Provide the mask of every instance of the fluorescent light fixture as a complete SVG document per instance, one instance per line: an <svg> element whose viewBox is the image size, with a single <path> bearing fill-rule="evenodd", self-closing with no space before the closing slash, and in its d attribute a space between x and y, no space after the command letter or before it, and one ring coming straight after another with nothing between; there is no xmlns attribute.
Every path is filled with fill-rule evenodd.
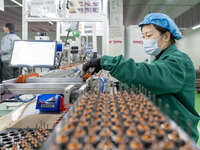
<svg viewBox="0 0 200 150"><path fill-rule="evenodd" d="M49 24L52 25L53 25L53 22L49 21Z"/></svg>
<svg viewBox="0 0 200 150"><path fill-rule="evenodd" d="M195 29L200 28L200 25L199 25L192 27L192 29Z"/></svg>
<svg viewBox="0 0 200 150"><path fill-rule="evenodd" d="M20 6L23 7L23 5L15 0L11 0L11 1Z"/></svg>

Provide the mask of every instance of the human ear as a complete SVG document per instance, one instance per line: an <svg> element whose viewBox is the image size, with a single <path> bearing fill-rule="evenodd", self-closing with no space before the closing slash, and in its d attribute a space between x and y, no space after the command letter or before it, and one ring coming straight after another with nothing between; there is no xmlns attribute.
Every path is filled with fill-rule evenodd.
<svg viewBox="0 0 200 150"><path fill-rule="evenodd" d="M168 42L170 40L171 34L169 31L167 31L164 36L164 41Z"/></svg>

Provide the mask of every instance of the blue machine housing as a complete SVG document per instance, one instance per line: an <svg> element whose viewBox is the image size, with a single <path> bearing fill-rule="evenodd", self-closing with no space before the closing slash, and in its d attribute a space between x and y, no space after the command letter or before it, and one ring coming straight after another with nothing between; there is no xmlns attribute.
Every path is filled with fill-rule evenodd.
<svg viewBox="0 0 200 150"><path fill-rule="evenodd" d="M36 105L36 109L39 109L41 111L58 111L60 107L61 96L56 94L41 94L43 95L39 95L37 101Z"/></svg>

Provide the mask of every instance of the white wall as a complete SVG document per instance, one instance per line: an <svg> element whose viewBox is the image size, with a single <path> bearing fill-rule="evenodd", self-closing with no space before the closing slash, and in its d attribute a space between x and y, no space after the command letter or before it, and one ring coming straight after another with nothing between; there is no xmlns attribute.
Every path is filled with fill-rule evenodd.
<svg viewBox="0 0 200 150"><path fill-rule="evenodd" d="M131 25L126 27L125 44L125 57L126 59L131 58L132 58L137 62L144 62L147 58L148 60L149 63L152 60L150 55L146 54L143 47L143 42L141 36L142 38L141 29L141 28L136 25Z"/></svg>
<svg viewBox="0 0 200 150"><path fill-rule="evenodd" d="M194 64L195 68L195 69L199 69L200 63L200 28L198 29L193 30L190 28L185 31L184 30L184 35L183 39L179 40L176 45L177 45L178 49L184 52L190 57Z"/></svg>

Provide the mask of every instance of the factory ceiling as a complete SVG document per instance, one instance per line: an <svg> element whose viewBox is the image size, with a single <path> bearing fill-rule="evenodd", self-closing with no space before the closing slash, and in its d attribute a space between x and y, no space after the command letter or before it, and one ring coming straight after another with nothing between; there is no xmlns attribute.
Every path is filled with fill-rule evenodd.
<svg viewBox="0 0 200 150"><path fill-rule="evenodd" d="M123 17L124 26L132 25L136 25L138 24L143 20L144 16L150 12L159 12L164 13L168 15L173 19L175 20L179 27L183 28L187 28L193 26L197 24L200 24L200 0L123 0ZM4 12L0 11L0 32L4 31L3 30L2 27L5 26L5 23L10 22L14 23L16 27L16 31L21 31L22 29L22 7L16 4L10 0L4 0L4 3L5 7ZM52 25L48 23L29 23L29 32L45 32L56 31L56 25L55 23ZM17 1L22 4L22 0L15 0Z"/></svg>

